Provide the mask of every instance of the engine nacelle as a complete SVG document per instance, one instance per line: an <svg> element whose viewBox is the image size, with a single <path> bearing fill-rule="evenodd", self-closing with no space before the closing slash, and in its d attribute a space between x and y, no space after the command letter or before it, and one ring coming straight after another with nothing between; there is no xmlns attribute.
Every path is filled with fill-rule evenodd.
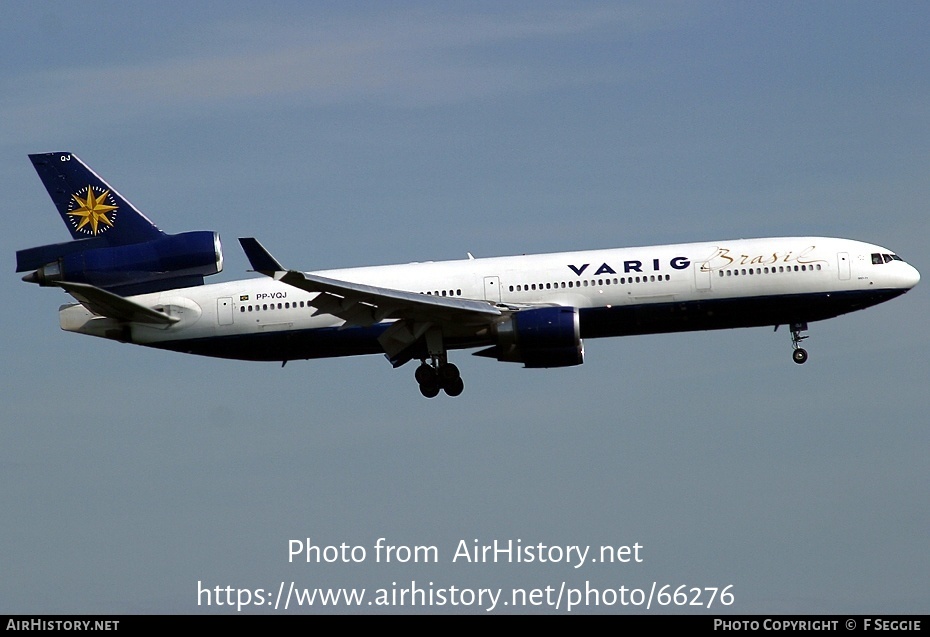
<svg viewBox="0 0 930 637"><path fill-rule="evenodd" d="M219 234L209 231L195 231L173 235L165 234L149 241L124 245L99 247L89 246L85 249L77 242L35 248L17 255L22 264L41 255L43 260L51 258L23 280L50 287L60 281L86 283L118 293L131 294L161 290L173 287L186 287L203 284L203 277L222 271L223 260Z"/></svg>
<svg viewBox="0 0 930 637"><path fill-rule="evenodd" d="M580 336L580 322L578 309L573 307L547 307L520 311L513 314L510 319L496 326L498 345L477 354L496 357L499 361L510 362L522 362L526 368L547 368L573 366L582 364L584 357L583 341Z"/></svg>

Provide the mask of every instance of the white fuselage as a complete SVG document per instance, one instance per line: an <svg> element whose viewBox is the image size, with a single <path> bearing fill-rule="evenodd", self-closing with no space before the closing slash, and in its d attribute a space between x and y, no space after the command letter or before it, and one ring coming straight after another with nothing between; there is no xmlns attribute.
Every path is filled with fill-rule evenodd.
<svg viewBox="0 0 930 637"><path fill-rule="evenodd" d="M513 308L538 305L556 305L580 308L582 337L708 329L814 321L873 305L905 292L919 281L919 272L883 247L852 240L820 237L786 237L668 245L364 267L314 272L331 279L423 294L485 301ZM135 301L181 319L166 328L132 324L129 336L123 331L120 340L207 355L262 360L281 360L378 352L376 337L385 327L364 328L370 332L349 334L353 329L337 330L344 322L330 314L317 314L311 303L316 295L267 277L261 277L173 290L130 297ZM93 315L81 305L62 306L59 319L64 330L115 338L120 327L111 319ZM307 336L316 331L326 334L326 342L308 337L287 352L284 341L264 337L287 334ZM448 329L453 349L458 336L464 348L479 345L464 329L460 335ZM772 299L785 299L784 303L765 303Z"/></svg>

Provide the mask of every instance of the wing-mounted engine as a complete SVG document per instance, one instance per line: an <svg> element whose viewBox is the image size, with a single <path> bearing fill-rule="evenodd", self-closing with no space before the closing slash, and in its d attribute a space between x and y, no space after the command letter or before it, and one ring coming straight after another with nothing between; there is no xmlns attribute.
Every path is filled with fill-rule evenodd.
<svg viewBox="0 0 930 637"><path fill-rule="evenodd" d="M124 296L181 287L202 285L205 277L222 271L223 259L219 234L209 231L193 231L174 235L164 234L148 241L123 245L110 245L91 239L42 246L17 252L17 272L34 270L22 279L44 286L53 286L61 282L86 283Z"/></svg>
<svg viewBox="0 0 930 637"><path fill-rule="evenodd" d="M549 368L582 365L584 357L583 341L580 336L579 310L573 307L545 307L523 310L513 313L510 318L495 325L498 344L487 349L475 353L475 355L491 357L504 362L521 362L527 368Z"/></svg>

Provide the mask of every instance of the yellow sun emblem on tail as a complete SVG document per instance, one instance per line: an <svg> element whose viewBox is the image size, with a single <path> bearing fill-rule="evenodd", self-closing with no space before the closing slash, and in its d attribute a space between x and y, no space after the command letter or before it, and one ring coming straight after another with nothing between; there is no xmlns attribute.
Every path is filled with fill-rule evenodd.
<svg viewBox="0 0 930 637"><path fill-rule="evenodd" d="M109 203L112 199L109 190L89 186L85 189L86 197L82 198L79 193L73 194L72 210L67 213L75 218L74 220L76 230L95 235L113 226L113 220L107 215L116 211L118 207Z"/></svg>

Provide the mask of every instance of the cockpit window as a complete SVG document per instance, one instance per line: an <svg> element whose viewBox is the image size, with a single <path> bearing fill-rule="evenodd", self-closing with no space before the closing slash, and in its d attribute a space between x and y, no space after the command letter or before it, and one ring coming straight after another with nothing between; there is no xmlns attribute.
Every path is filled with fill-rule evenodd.
<svg viewBox="0 0 930 637"><path fill-rule="evenodd" d="M871 258L872 264L878 265L891 262L892 261L900 261L904 262L902 258L895 254L879 253L872 253Z"/></svg>

